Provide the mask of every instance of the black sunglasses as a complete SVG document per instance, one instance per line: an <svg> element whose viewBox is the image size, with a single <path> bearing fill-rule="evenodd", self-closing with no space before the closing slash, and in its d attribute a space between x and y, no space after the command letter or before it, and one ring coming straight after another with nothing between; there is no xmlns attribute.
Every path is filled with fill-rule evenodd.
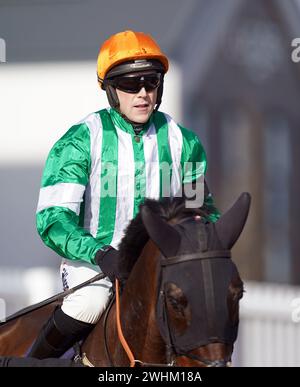
<svg viewBox="0 0 300 387"><path fill-rule="evenodd" d="M116 77L113 79L107 79L106 82L111 85L120 90L129 93L137 93L144 87L147 92L153 91L160 86L161 80L161 73L155 73L157 74L152 74L136 76L124 76Z"/></svg>

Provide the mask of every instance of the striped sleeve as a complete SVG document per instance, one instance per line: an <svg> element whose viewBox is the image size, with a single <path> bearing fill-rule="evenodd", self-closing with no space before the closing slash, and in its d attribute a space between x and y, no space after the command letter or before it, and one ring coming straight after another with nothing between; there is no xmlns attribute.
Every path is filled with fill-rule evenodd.
<svg viewBox="0 0 300 387"><path fill-rule="evenodd" d="M46 245L62 256L74 260L83 260L88 262L92 262L97 250L100 248L98 241L84 229L79 224L80 207L83 201L84 192L89 179L91 165L90 150L90 140L89 129L85 123L74 126L57 142L51 150L47 159L43 174L36 217L37 231Z"/></svg>
<svg viewBox="0 0 300 387"><path fill-rule="evenodd" d="M197 135L191 131L188 130L180 126L183 136L183 145L181 158L181 162L183 177L183 184L187 184L196 182L200 178L205 176L207 169L207 160L205 151ZM209 214L207 218L210 222L215 222L219 219L220 215L219 211L215 205L213 196L209 191L205 182L204 193L204 200L203 205L207 210Z"/></svg>
<svg viewBox="0 0 300 387"><path fill-rule="evenodd" d="M182 132L183 138L183 144L182 149L181 160L183 184L190 183L198 179L202 175L206 174L207 165L207 161L205 152L203 147L199 139L196 134L188 130L181 126L179 126Z"/></svg>

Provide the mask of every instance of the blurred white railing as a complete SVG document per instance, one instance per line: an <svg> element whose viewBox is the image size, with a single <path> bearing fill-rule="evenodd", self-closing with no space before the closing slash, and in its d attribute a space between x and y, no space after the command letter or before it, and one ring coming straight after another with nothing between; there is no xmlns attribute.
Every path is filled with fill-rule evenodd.
<svg viewBox="0 0 300 387"><path fill-rule="evenodd" d="M263 283L248 282L244 285L246 291L240 305L240 322L238 339L235 345L233 360L233 366L272 366L300 366L300 287ZM22 308L45 299L61 291L61 285L58 270L43 267L24 270L7 268L0 268L0 308L6 308L6 316ZM0 310L0 318L1 319L3 315Z"/></svg>
<svg viewBox="0 0 300 387"><path fill-rule="evenodd" d="M295 367L300 367L300 287L275 284L249 282L245 284L246 292L240 304L240 322L238 339L235 347L234 358L234 365L239 366L278 367L276 366Z"/></svg>
<svg viewBox="0 0 300 387"><path fill-rule="evenodd" d="M0 267L0 298L1 302L0 319L1 321L5 315L7 316L25 307L43 300L63 290L62 287L58 270L45 267L39 267L27 269Z"/></svg>

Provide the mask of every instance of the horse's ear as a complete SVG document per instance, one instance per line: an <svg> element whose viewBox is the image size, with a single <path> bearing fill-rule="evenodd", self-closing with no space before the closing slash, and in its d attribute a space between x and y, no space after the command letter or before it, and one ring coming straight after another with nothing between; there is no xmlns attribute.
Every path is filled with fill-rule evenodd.
<svg viewBox="0 0 300 387"><path fill-rule="evenodd" d="M231 249L236 242L240 235L243 229L247 219L249 211L251 201L251 197L249 193L243 192L234 204L215 224L216 230L224 248Z"/></svg>
<svg viewBox="0 0 300 387"><path fill-rule="evenodd" d="M159 248L162 253L165 257L170 257L176 255L179 249L180 245L180 234L176 230L163 219L159 216L151 211L146 205L141 208L141 213L142 219L149 236L155 243Z"/></svg>

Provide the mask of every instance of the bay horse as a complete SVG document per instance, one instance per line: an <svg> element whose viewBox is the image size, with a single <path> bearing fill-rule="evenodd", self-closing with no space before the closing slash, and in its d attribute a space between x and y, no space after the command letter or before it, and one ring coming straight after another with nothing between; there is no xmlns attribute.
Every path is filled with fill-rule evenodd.
<svg viewBox="0 0 300 387"><path fill-rule="evenodd" d="M135 219L131 221L119 246L121 262L131 272L122 292L120 303L121 329L134 357L134 363L141 366L160 365L192 366L203 367L208 366L221 367L230 366L234 343L237 337L239 318L239 301L243 294L243 284L235 264L231 259L230 251L243 229L248 215L250 204L250 195L244 192L231 208L215 224L205 220L209 210L204 207L198 208L186 208L183 198L164 199L160 201L146 199ZM93 330L82 344L82 351L92 366L128 366L130 361L118 337L116 325L116 307L114 303L103 315ZM50 315L56 305L51 305L0 327L0 355L23 356L33 342L46 318Z"/></svg>

